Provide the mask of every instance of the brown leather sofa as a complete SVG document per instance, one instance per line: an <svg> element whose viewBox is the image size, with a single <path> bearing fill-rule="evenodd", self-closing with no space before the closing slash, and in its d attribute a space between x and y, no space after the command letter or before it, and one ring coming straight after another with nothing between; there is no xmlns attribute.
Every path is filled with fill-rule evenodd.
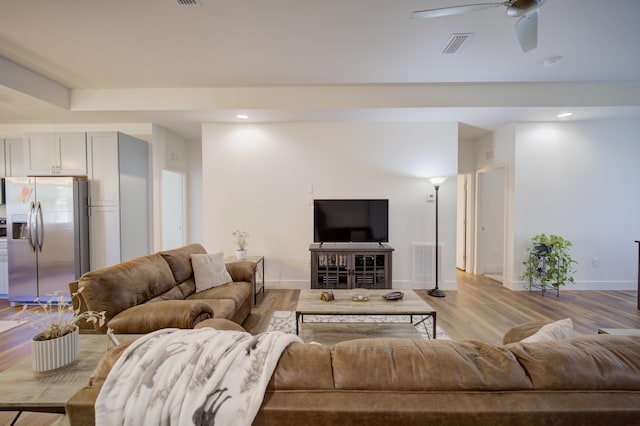
<svg viewBox="0 0 640 426"><path fill-rule="evenodd" d="M365 339L343 342L330 347L314 344L292 344L282 354L255 420L254 425L412 425L438 424L455 425L640 425L640 337L601 335L591 335L550 342L492 345L474 341L415 340L403 339ZM94 404L106 375L128 344L122 344L103 357L88 386L76 393L67 403L66 409L71 426L95 424ZM519 332L511 332L509 338L514 339Z"/></svg>
<svg viewBox="0 0 640 426"><path fill-rule="evenodd" d="M234 282L197 292L190 258L191 254L205 254L206 250L198 243L172 250L164 251L133 259L110 267L88 272L68 285L72 294L77 293L78 297L73 298L75 307L83 311L106 311L106 323L103 327L87 323L79 324L81 328L94 330L104 333L109 327L117 333L143 334L167 327L192 328L201 321L211 318L225 318L241 324L251 312L255 266L252 262L240 261L225 264Z"/></svg>

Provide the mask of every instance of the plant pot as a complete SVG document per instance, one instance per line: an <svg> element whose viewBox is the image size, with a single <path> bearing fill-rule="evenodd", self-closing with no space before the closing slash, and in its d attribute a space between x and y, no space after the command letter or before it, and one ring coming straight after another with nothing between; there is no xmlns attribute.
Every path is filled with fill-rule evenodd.
<svg viewBox="0 0 640 426"><path fill-rule="evenodd" d="M245 250L236 250L236 257L238 260L242 260L246 258L247 256L247 251Z"/></svg>
<svg viewBox="0 0 640 426"><path fill-rule="evenodd" d="M74 331L59 338L47 340L35 340L39 335L34 336L31 341L32 351L32 367L35 372L47 372L65 367L75 362L78 357L79 351L79 329L76 327Z"/></svg>

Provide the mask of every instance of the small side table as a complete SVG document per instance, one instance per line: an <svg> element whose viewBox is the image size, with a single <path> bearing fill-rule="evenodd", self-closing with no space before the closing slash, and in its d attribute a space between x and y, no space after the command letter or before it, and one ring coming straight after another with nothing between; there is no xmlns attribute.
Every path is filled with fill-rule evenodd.
<svg viewBox="0 0 640 426"><path fill-rule="evenodd" d="M254 300L254 305L258 304L257 303L257 297L260 292L264 293L265 275L264 256L247 256L245 259L241 259L241 261L247 261L253 263L255 268L255 272L253 278ZM235 257L225 257L225 263L240 261Z"/></svg>

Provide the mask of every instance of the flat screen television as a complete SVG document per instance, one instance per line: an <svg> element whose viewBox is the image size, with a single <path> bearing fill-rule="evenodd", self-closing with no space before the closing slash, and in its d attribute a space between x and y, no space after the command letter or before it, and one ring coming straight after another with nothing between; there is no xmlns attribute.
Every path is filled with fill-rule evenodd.
<svg viewBox="0 0 640 426"><path fill-rule="evenodd" d="M388 199L315 199L314 204L314 242L326 243L337 242L368 242L377 243L388 242Z"/></svg>

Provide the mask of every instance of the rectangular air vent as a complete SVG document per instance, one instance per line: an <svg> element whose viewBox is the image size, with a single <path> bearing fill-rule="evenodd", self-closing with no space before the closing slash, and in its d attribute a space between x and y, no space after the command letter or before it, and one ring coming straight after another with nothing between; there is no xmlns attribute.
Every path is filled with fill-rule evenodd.
<svg viewBox="0 0 640 426"><path fill-rule="evenodd" d="M178 5L185 6L193 6L202 5L201 1L199 0L177 0Z"/></svg>
<svg viewBox="0 0 640 426"><path fill-rule="evenodd" d="M420 242L413 242L413 284L421 284L430 286L435 284L435 244ZM438 273L441 274L442 270L442 252L443 246L439 243L438 258Z"/></svg>
<svg viewBox="0 0 640 426"><path fill-rule="evenodd" d="M462 46L474 33L455 33L451 35L451 36L448 42L442 50L441 53L444 54L453 54L457 52Z"/></svg>

